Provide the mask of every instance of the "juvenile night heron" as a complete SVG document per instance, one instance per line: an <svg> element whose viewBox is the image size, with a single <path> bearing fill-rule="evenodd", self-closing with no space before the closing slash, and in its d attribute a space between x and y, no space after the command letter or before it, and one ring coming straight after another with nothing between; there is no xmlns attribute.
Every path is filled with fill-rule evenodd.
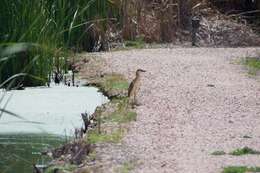
<svg viewBox="0 0 260 173"><path fill-rule="evenodd" d="M134 80L131 83L128 89L128 96L130 100L130 103L133 104L137 104L136 99L136 97L141 85L141 73L146 72L145 70L139 69L136 72L136 76Z"/></svg>

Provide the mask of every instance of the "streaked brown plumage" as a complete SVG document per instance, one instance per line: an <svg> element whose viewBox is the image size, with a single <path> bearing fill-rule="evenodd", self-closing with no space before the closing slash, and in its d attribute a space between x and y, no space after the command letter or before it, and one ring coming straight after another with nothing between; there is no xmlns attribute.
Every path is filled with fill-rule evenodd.
<svg viewBox="0 0 260 173"><path fill-rule="evenodd" d="M131 103L136 103L136 96L140 88L141 82L141 74L142 72L146 72L145 70L139 69L136 72L136 76L134 80L131 83L128 89L128 96L130 99Z"/></svg>

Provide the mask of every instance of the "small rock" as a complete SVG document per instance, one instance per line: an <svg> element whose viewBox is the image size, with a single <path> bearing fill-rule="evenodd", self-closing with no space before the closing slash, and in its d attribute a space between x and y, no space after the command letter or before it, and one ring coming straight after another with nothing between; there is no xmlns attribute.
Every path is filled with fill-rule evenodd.
<svg viewBox="0 0 260 173"><path fill-rule="evenodd" d="M163 167L164 167L168 164L165 163L160 166Z"/></svg>
<svg viewBox="0 0 260 173"><path fill-rule="evenodd" d="M208 84L207 87L214 87L216 86L212 84Z"/></svg>
<svg viewBox="0 0 260 173"><path fill-rule="evenodd" d="M229 123L231 124L235 123L233 121L229 120Z"/></svg>

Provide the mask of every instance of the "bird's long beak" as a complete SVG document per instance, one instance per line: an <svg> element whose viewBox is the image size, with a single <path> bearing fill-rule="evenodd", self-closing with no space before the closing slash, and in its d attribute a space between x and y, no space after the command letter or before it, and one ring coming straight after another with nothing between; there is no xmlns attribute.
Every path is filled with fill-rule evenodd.
<svg viewBox="0 0 260 173"><path fill-rule="evenodd" d="M146 72L146 70L140 69L141 72Z"/></svg>

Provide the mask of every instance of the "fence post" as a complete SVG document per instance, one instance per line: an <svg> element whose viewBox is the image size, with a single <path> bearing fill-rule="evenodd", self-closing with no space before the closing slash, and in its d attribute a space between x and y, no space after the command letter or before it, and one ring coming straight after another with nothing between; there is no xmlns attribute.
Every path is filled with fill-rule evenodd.
<svg viewBox="0 0 260 173"><path fill-rule="evenodd" d="M200 26L200 19L197 17L193 17L192 20L192 46L196 46L196 41L197 43L196 36L196 35Z"/></svg>
<svg viewBox="0 0 260 173"><path fill-rule="evenodd" d="M191 6L190 1L186 0L178 0L178 24L180 29L183 30L190 30L190 26L191 10Z"/></svg>

